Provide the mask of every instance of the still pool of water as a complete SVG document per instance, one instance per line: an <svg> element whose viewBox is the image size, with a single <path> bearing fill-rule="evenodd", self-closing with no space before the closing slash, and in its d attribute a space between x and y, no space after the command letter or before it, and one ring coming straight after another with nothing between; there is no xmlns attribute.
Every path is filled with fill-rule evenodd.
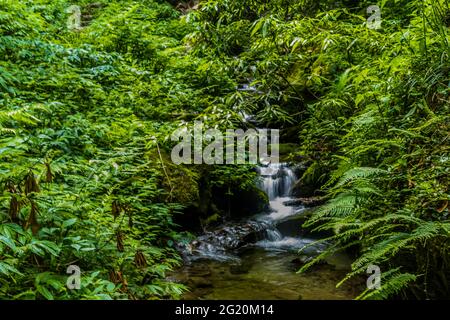
<svg viewBox="0 0 450 320"><path fill-rule="evenodd" d="M191 262L170 275L170 279L186 284L192 290L184 294L182 299L196 299L253 300L278 299L293 300L306 299L310 300L329 299L335 300L354 299L361 290L361 282L345 283L337 289L336 285L345 275L348 268L348 259L344 256L335 256L326 264L314 267L311 271L303 274L295 273L299 269L298 254L284 251L272 251L261 248L252 247L239 255L240 261L232 260L227 262L202 259Z"/></svg>

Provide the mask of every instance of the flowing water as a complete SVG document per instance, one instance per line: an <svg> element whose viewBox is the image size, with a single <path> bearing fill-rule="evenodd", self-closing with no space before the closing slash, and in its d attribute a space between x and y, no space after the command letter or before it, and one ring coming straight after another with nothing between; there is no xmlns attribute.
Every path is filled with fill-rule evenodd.
<svg viewBox="0 0 450 320"><path fill-rule="evenodd" d="M259 167L259 173L261 178L259 186L269 197L270 211L258 214L244 221L229 223L202 235L181 249L186 265L170 275L170 279L187 284L191 291L184 295L183 299L352 299L357 295L352 284L345 284L338 289L334 287L344 276L349 267L349 262L346 256L336 256L329 258L327 262L304 274L295 273L303 264L323 251L325 244L311 244L316 240L303 237L298 219L307 209L302 206L289 206L291 188L296 180L295 174L287 164L280 163ZM297 252L303 248L301 255Z"/></svg>

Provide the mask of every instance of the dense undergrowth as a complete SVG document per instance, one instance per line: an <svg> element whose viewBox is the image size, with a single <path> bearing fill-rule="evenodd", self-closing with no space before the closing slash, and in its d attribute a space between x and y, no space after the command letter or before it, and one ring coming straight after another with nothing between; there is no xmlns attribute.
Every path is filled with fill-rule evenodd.
<svg viewBox="0 0 450 320"><path fill-rule="evenodd" d="M336 251L350 249L359 252L348 277L363 273L371 263L382 267L382 288L361 293L361 298L437 298L450 296L449 147L449 36L450 13L448 0L426 1L385 0L378 3L382 10L381 29L368 29L366 9L372 1L215 0L201 1L198 9L183 14L164 1L98 1L93 7L90 1L78 1L87 23L80 31L67 29L69 1L61 0L0 1L0 299L178 298L185 287L164 280L166 272L181 262L173 245L187 236L173 222L190 206L202 213L202 217L231 214L228 206L208 202L212 192L223 198L254 188L255 173L247 166L175 166L170 160L170 132L197 120L222 129L243 126L243 111L268 126L281 128L282 140L298 144L288 159L308 165L301 180L315 187L328 202L314 213L307 226L333 231L332 247L319 258ZM67 266L78 265L84 278L81 290L67 290ZM235 90L245 83L257 89L251 91Z"/></svg>

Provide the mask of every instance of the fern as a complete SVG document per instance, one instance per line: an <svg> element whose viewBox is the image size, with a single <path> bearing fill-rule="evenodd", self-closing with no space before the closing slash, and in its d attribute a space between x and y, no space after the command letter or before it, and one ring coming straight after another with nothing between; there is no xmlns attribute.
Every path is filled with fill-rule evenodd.
<svg viewBox="0 0 450 320"><path fill-rule="evenodd" d="M400 273L398 270L401 268L395 268L382 273L381 282L381 287L374 290L367 290L357 297L356 296L356 300L384 300L397 295L404 290L413 282L417 280L417 276L409 273Z"/></svg>

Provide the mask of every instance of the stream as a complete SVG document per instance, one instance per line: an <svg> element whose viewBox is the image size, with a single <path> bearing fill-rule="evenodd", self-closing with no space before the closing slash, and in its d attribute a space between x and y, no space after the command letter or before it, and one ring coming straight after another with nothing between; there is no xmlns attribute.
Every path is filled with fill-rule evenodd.
<svg viewBox="0 0 450 320"><path fill-rule="evenodd" d="M185 245L180 249L185 262L182 267L168 276L170 280L180 282L187 285L191 291L184 294L182 299L234 299L239 300L284 299L288 300L309 299L352 299L356 297L357 288L350 283L345 283L337 289L336 285L347 273L350 263L349 258L344 255L336 255L329 258L322 264L315 266L308 272L300 274L296 273L302 265L324 250L326 244L314 244L306 248L300 255L297 251L316 240L303 235L301 228L301 217L307 209L301 205L291 205L296 203L290 195L290 191L296 180L293 170L286 163L279 163L259 167L260 182L259 187L268 195L270 210L238 222L230 222L216 229L206 232L190 243Z"/></svg>

